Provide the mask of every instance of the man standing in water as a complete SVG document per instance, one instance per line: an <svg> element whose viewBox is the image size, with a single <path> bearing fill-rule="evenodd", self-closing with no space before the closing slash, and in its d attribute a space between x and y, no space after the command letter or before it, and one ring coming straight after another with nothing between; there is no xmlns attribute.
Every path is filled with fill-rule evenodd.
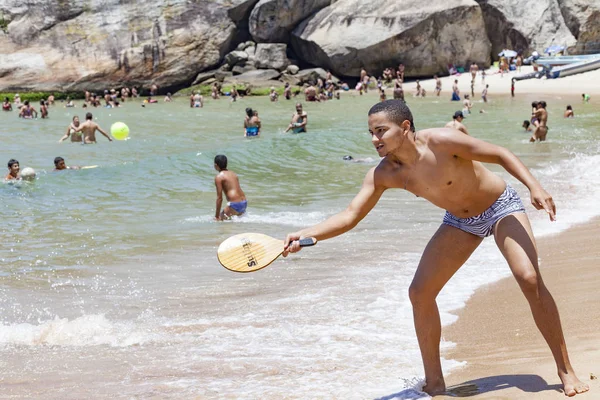
<svg viewBox="0 0 600 400"><path fill-rule="evenodd" d="M464 116L462 111L456 111L453 116L453 120L449 122L445 125L445 128L449 128L457 130L463 132L463 133L468 135L469 134L466 127L462 123Z"/></svg>
<svg viewBox="0 0 600 400"><path fill-rule="evenodd" d="M235 215L241 215L245 213L247 206L247 201L245 195L240 186L237 174L227 169L227 157L224 155L217 155L214 160L214 167L218 172L215 178L215 185L217 194L215 220L224 220L229 219ZM225 208L221 211L223 196L224 192L228 202Z"/></svg>
<svg viewBox="0 0 600 400"><path fill-rule="evenodd" d="M98 131L103 135L112 143L112 138L103 130L101 129L99 125L93 122L93 115L89 111L86 115L86 121L78 127L71 133L83 132L83 143L86 144L96 143L95 132Z"/></svg>
<svg viewBox="0 0 600 400"><path fill-rule="evenodd" d="M307 132L306 126L307 124L307 113L304 111L301 103L296 103L296 113L293 114L291 122L285 132L291 130L295 133Z"/></svg>
<svg viewBox="0 0 600 400"><path fill-rule="evenodd" d="M433 128L416 132L411 112L403 101L389 100L375 105L369 111L368 123L373 144L379 156L384 157L377 166L369 170L358 193L345 210L316 225L288 234L284 242L283 256L300 251L299 239L313 237L320 241L343 234L357 225L377 203L385 190L393 188L405 189L447 211L441 225L426 247L409 289L409 296L412 303L415 327L424 366L426 383L423 390L431 395L444 393L446 389L440 359L441 322L436 297L445 285L487 236L493 235L499 247L528 302L536 324L549 346L554 357L565 394L569 396L588 391L590 387L577 378L569 360L556 304L541 278L535 241L525 209L516 191L501 178L483 166L482 162L498 164L520 181L529 189L533 206L548 212L550 220L555 221L556 208L552 198L517 157L506 149L445 128Z"/></svg>
<svg viewBox="0 0 600 400"><path fill-rule="evenodd" d="M548 129L547 124L548 114L546 108L546 101L538 101L532 116L536 118L539 125L537 125L532 136L529 141L534 142L537 140L541 141L545 141Z"/></svg>

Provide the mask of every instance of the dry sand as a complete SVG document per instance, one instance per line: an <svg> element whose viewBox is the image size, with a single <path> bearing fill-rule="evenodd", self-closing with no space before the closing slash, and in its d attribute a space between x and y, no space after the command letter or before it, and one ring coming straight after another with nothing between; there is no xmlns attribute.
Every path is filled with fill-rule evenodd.
<svg viewBox="0 0 600 400"><path fill-rule="evenodd" d="M467 361L467 365L445 377L448 387L462 387L462 396L477 399L560 399L566 396L560 391L561 383L556 374L556 368L548 347L534 324L528 305L513 277L479 289L458 314L459 318L456 323L443 329L444 339L457 343L456 347L442 354L446 358ZM583 399L600 399L600 379L592 379L592 375L600 378L600 268L600 218L585 224L579 225L557 235L538 238L541 274L557 303L572 364L579 378L590 385L590 392L575 397ZM435 398L451 399L455 397L440 396Z"/></svg>
<svg viewBox="0 0 600 400"><path fill-rule="evenodd" d="M527 94L561 94L581 96L582 93L591 94L592 100L600 98L600 86L596 83L600 81L600 69L557 79L529 79L515 82L515 95ZM498 72L497 67L486 70L485 84L489 84L488 97L496 95L510 95L511 78L517 75L533 72L533 66L523 66L520 73L512 71L502 77ZM471 74L467 72L457 75L442 77L442 97L450 98L452 91L452 84L456 78L459 82L459 89L461 94L470 93ZM434 79L420 80L427 93L427 97L434 96L435 83ZM416 82L406 82L403 86L406 97L412 96L416 91ZM481 80L481 74L477 75L475 87L475 99L479 99L484 86ZM391 96L392 89L388 89L388 95Z"/></svg>

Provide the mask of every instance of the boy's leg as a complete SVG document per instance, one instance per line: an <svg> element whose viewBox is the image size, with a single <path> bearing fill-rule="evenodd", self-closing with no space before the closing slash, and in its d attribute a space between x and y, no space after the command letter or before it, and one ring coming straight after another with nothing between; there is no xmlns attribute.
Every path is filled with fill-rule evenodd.
<svg viewBox="0 0 600 400"><path fill-rule="evenodd" d="M445 284L464 263L481 242L481 238L447 225L441 225L430 241L425 249L414 277L409 289L409 294L413 307L414 322L425 371L426 384L423 390L430 394L445 392L445 384L442 372L439 349L441 334L441 326L439 312L435 299Z"/></svg>
<svg viewBox="0 0 600 400"><path fill-rule="evenodd" d="M537 249L529 221L526 213L515 213L500 220L494 228L494 234L497 245L507 261L520 287L528 301L536 324L548 344L556 362L559 376L564 386L565 394L570 396L590 390L588 385L580 381L576 376L569 360L559 315L558 310L552 296L543 283L539 270Z"/></svg>

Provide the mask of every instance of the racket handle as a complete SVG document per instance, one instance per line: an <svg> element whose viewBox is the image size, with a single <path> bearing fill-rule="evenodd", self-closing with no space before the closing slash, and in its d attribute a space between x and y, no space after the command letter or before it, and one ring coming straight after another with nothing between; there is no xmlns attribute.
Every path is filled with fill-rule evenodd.
<svg viewBox="0 0 600 400"><path fill-rule="evenodd" d="M306 238L298 240L300 247L306 247L315 245L317 242L318 241L314 238Z"/></svg>

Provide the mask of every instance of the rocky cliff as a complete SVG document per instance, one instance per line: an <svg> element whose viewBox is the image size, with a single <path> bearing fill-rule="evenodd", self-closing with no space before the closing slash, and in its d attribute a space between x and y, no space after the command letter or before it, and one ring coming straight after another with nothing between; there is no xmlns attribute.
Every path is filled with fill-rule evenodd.
<svg viewBox="0 0 600 400"><path fill-rule="evenodd" d="M299 65L324 67L341 76L356 76L362 66L371 74L379 74L384 67L404 62L408 78L446 72L448 64L463 65L474 61L487 66L502 48L509 47L526 52L536 49L541 52L549 44L563 44L582 51L600 51L600 3L596 0L541 0L533 3L516 0L434 0L424 3L418 0L405 0L401 2L346 0L173 0L166 1L82 0L63 1L20 0L0 0L0 90L97 90L112 86L157 84L167 90L191 84L201 72L216 69L227 61L236 61L221 68L225 75L247 74L258 67L270 70L270 76L278 76L291 62ZM246 52L233 57L229 54L234 50ZM247 43L251 38L260 45Z"/></svg>

